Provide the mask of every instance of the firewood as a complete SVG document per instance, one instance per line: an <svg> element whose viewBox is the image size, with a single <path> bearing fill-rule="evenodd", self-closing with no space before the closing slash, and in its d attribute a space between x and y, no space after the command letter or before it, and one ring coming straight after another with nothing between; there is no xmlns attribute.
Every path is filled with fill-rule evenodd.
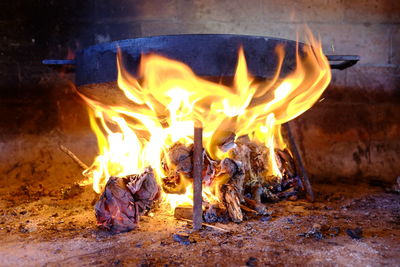
<svg viewBox="0 0 400 267"><path fill-rule="evenodd" d="M257 203L261 203L261 196L263 192L263 188L261 184L262 183L256 183L250 187L250 192L253 200L254 199Z"/></svg>
<svg viewBox="0 0 400 267"><path fill-rule="evenodd" d="M228 184L234 185L240 196L242 196L244 192L244 184L245 174L244 170L243 165L241 162L235 161L229 158L225 158L220 162L219 167L219 171L216 175L216 178L219 182L221 184L230 183Z"/></svg>
<svg viewBox="0 0 400 267"><path fill-rule="evenodd" d="M185 193L186 185L182 183L182 179L193 179L193 145L186 146L180 143L175 143L169 150L166 157L162 160L165 173L165 177L162 178L162 187L164 192L169 193L177 194L181 194ZM202 180L205 185L210 185L215 176L216 171L216 167L219 162L212 160L203 148L202 153L203 164L202 173Z"/></svg>
<svg viewBox="0 0 400 267"><path fill-rule="evenodd" d="M282 150L280 149L275 149L275 153L281 164L280 164L279 168L283 176L291 177L295 177L297 174L295 165L294 161L292 157L287 149Z"/></svg>
<svg viewBox="0 0 400 267"><path fill-rule="evenodd" d="M106 229L116 233L126 232L136 228L139 221L139 216L142 215L150 209L154 201L159 197L159 189L151 169L146 169L145 172L139 175L131 175L124 177L110 177L105 187L103 192L95 206L95 211L98 224Z"/></svg>
<svg viewBox="0 0 400 267"><path fill-rule="evenodd" d="M193 146L184 146L186 145L180 143L176 143L169 149L168 154L168 160L170 164L166 165L169 169L171 169L176 172L185 174L189 176L193 176L191 174L193 166L192 167Z"/></svg>
<svg viewBox="0 0 400 267"><path fill-rule="evenodd" d="M244 179L244 184L247 186L254 184L258 182L264 182L268 168L269 156L267 147L263 144L259 144L255 142L250 141L246 135L237 139L235 147L229 151L229 157L236 161L241 162L244 169L245 174Z"/></svg>
<svg viewBox="0 0 400 267"><path fill-rule="evenodd" d="M287 198L294 195L297 195L297 190L293 187L290 188L284 191L278 193L277 196L280 198Z"/></svg>
<svg viewBox="0 0 400 267"><path fill-rule="evenodd" d="M307 198L310 202L314 202L315 199L312 187L301 156L299 152L289 124L291 122L286 122L288 123L283 124L283 129L287 139L290 151L293 153L295 161L301 174L301 178L303 186L304 186Z"/></svg>
<svg viewBox="0 0 400 267"><path fill-rule="evenodd" d="M89 167L84 163L71 151L67 148L61 144L59 144L59 146L60 150L67 154L76 164L84 170L88 169Z"/></svg>
<svg viewBox="0 0 400 267"><path fill-rule="evenodd" d="M192 177L192 166L193 146L186 146L180 143L177 143L168 149L167 155L164 155L162 162L163 168L166 176L162 178L162 187L164 192L174 194L184 194L186 189L185 185L182 181L183 178L188 178Z"/></svg>
<svg viewBox="0 0 400 267"><path fill-rule="evenodd" d="M110 177L107 183L103 193L95 206L95 211L98 224L111 231L117 233L129 231L135 228L138 222L138 215L135 208L133 195L130 192L126 187L125 180L124 178L114 177Z"/></svg>
<svg viewBox="0 0 400 267"><path fill-rule="evenodd" d="M203 226L216 230L226 233L229 233L230 231L226 229L219 227L217 227L217 226L204 223L202 223ZM181 220L193 223L193 221L189 219L181 218L183 219L179 219Z"/></svg>
<svg viewBox="0 0 400 267"><path fill-rule="evenodd" d="M233 222L238 222L236 223L243 221L243 216L242 211L240 205L240 196L238 191L234 185L230 184L225 184L221 186L221 191L223 203L224 203L228 211L229 215Z"/></svg>
<svg viewBox="0 0 400 267"><path fill-rule="evenodd" d="M207 151L203 150L203 173L202 171L203 179L203 183L206 185L210 185L213 181L216 175L216 170L219 163L211 158L206 152Z"/></svg>
<svg viewBox="0 0 400 267"><path fill-rule="evenodd" d="M193 216L193 207L191 206L179 206L175 208L174 213L174 217L177 219L188 219L192 220Z"/></svg>
<svg viewBox="0 0 400 267"><path fill-rule="evenodd" d="M251 208L251 209L256 211L259 215L264 215L268 214L266 206L260 202L258 202L252 199L244 197L244 201L245 201L247 207Z"/></svg>
<svg viewBox="0 0 400 267"><path fill-rule="evenodd" d="M242 210L243 211L246 213L249 213L256 216L257 214L258 216L258 212L248 207L243 204L241 204L240 207Z"/></svg>

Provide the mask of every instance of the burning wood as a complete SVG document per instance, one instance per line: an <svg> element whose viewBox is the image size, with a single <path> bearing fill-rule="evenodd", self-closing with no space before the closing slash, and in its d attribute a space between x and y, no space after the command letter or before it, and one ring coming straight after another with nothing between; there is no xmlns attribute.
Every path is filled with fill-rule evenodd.
<svg viewBox="0 0 400 267"><path fill-rule="evenodd" d="M129 231L135 228L138 224L140 215L142 215L151 208L153 201L157 199L159 195L159 189L151 169L147 169L145 172L139 175L131 175L124 177L110 177L100 198L95 207L95 211L98 224L115 233L119 233Z"/></svg>
<svg viewBox="0 0 400 267"><path fill-rule="evenodd" d="M98 194L105 185L102 197L95 207L99 223L107 228L117 232L133 229L137 224L140 214L150 207L158 192L158 187L153 173L148 171L143 174L118 178L150 166L154 169L166 200L172 208L185 204L193 204L193 226L198 229L201 225L202 205L207 207L204 216L207 221L218 221L219 211L224 211L233 222L241 222L248 214L267 215L264 203L287 198L295 198L304 191L313 200L311 187L293 139L287 144L282 140L281 126L308 110L318 99L330 82L329 63L323 55L321 45L310 36L313 49L304 51L299 57L296 70L281 80L278 69L274 80L259 80L254 78L247 69L246 58L243 49L239 50L236 69L232 84L215 83L199 77L185 64L155 54L142 56L139 77L134 77L124 68L121 54L117 57L118 71L118 86L124 94L129 105L107 105L80 94L90 107L91 125L98 138L101 152L91 167L87 168L83 174L93 181L94 189ZM283 50L277 50L280 65L286 57ZM301 180L297 170L301 170ZM289 150L284 149L288 145Z"/></svg>
<svg viewBox="0 0 400 267"><path fill-rule="evenodd" d="M220 203L216 204L209 203L205 205L203 215L205 222L217 222L227 216L234 222L241 222L244 218L243 212L248 214L260 216L268 214L266 206L263 202L273 202L301 195L304 190L301 180L297 175L296 167L293 159L290 153L287 149L282 150L276 149L274 152L282 177L272 176L265 180L266 174L270 168L268 161L268 148L263 145L251 141L246 137L241 137L232 145L230 145L231 149L228 151L232 158L226 158L220 161L213 160L204 150L203 157L204 163L203 172L203 184L216 186ZM192 146L185 146L181 144L174 144L168 153L169 157L170 166L165 166L166 169L173 173L172 177L180 176L176 174L182 174L189 179L192 179L192 173L188 170L192 169ZM190 208L180 207L175 208L175 217L190 219L193 214ZM169 182L174 179L167 177L163 182Z"/></svg>
<svg viewBox="0 0 400 267"><path fill-rule="evenodd" d="M268 150L264 145L260 143L251 142L248 136L242 136L237 139L235 147L229 151L229 155L235 160L241 162L245 172L244 181L245 185L255 184L261 180L264 180L265 174L267 170L269 161Z"/></svg>
<svg viewBox="0 0 400 267"><path fill-rule="evenodd" d="M266 181L265 176L269 168L266 158L268 149L264 146L250 141L245 136L237 140L228 152L234 159L228 158L218 161L211 159L207 153L203 151L203 164L202 178L204 184L215 186L220 202L215 204L204 202L205 208L203 212L204 221L209 223L224 221L228 218L234 222L240 223L244 218L244 213L254 216L262 216L268 214L266 206L261 202L270 201L275 201L299 195L304 189L299 178L298 178L294 161L287 149L283 150L275 149L275 155L283 178L271 177ZM153 173L151 169L147 169L144 173L137 175L131 175L124 177L111 177L106 184L104 191L95 207L98 224L114 232L123 232L131 230L137 226L140 216L151 208L154 200L158 198L160 190ZM184 193L185 188L181 178L193 180L193 145L184 145L176 142L169 150L163 164L167 176L162 181L163 192L176 193ZM190 207L176 207L174 216L179 219L192 219L193 214L191 205Z"/></svg>
<svg viewBox="0 0 400 267"><path fill-rule="evenodd" d="M240 197L239 193L237 189L234 185L230 184L226 184L221 187L222 196L222 200L227 208L229 215L233 222L240 222L243 220L243 216L242 211L240 205Z"/></svg>

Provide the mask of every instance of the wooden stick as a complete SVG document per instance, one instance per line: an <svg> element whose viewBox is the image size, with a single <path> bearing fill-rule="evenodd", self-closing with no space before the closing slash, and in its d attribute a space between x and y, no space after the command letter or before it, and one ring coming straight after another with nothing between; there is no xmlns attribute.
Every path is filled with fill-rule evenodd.
<svg viewBox="0 0 400 267"><path fill-rule="evenodd" d="M314 202L315 199L311 184L308 177L307 172L304 166L302 158L297 148L297 146L291 131L289 124L289 122L286 123L281 126L284 126L286 131L288 142L289 140L289 148L292 153L293 153L294 159L296 162L301 171L301 178L304 186L306 190L306 194L307 198L310 202Z"/></svg>
<svg viewBox="0 0 400 267"><path fill-rule="evenodd" d="M200 230L202 226L202 180L203 158L202 135L203 129L197 123L194 128L194 137L193 160L193 217L193 226L194 230Z"/></svg>
<svg viewBox="0 0 400 267"><path fill-rule="evenodd" d="M241 203L240 208L243 210L249 212L255 215L258 215L258 212L242 204Z"/></svg>
<svg viewBox="0 0 400 267"><path fill-rule="evenodd" d="M201 224L207 227L211 228L215 230L221 231L227 233L229 232L229 230L222 228L212 225L204 223ZM178 219L181 220L193 223L193 221L189 219L181 218Z"/></svg>
<svg viewBox="0 0 400 267"><path fill-rule="evenodd" d="M72 152L67 148L61 144L59 144L59 146L60 150L67 154L70 158L74 160L75 164L76 163L84 170L88 169L89 167L84 163Z"/></svg>

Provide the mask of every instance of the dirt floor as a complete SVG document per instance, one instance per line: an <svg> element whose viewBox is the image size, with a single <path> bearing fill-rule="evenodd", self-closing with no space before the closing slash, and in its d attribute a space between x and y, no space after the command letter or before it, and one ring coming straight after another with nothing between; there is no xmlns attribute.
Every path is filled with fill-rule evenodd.
<svg viewBox="0 0 400 267"><path fill-rule="evenodd" d="M6 187L9 182L2 175L0 195L0 233L1 239L0 254L0 266L155 266L246 266L283 265L363 266L400 265L400 195L386 192L382 187L365 184L352 185L340 183L332 184L315 184L316 202L310 203L304 200L282 202L268 205L268 209L273 215L250 219L240 224L230 223L214 225L229 231L227 233L206 227L198 232L192 232L190 223L177 220L171 215L155 210L148 216L143 216L139 228L130 232L114 235L97 228L92 203L94 195L90 187L80 188L67 183L58 186L45 180L37 182L21 179L14 180L11 187Z"/></svg>

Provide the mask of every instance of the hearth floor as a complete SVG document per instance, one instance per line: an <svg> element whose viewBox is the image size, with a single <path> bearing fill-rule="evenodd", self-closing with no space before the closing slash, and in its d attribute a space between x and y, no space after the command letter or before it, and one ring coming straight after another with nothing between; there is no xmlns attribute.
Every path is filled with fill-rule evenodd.
<svg viewBox="0 0 400 267"><path fill-rule="evenodd" d="M105 265L126 266L179 266L198 266L216 265L221 266L306 265L327 265L358 266L397 265L400 261L400 195L385 192L382 188L365 184L354 185L342 184L315 184L314 188L317 201L311 204L303 200L293 202L287 201L268 205L268 210L272 212L271 220L252 219L239 224L231 223L214 225L230 231L225 233L207 228L199 232L192 233L187 222L175 220L171 215L154 210L152 216L143 216L139 228L127 233L112 235L105 231L97 228L92 205L93 193L89 187L80 193L63 195L54 191L32 187L27 189L10 192L2 190L0 206L0 231L1 241L0 252L1 266L101 266ZM346 233L346 229L353 229L357 227L362 228L362 239L353 239ZM174 240L173 234L189 235L190 244L186 245ZM323 229L336 229L325 233L323 237L311 233L312 228L319 225Z"/></svg>

